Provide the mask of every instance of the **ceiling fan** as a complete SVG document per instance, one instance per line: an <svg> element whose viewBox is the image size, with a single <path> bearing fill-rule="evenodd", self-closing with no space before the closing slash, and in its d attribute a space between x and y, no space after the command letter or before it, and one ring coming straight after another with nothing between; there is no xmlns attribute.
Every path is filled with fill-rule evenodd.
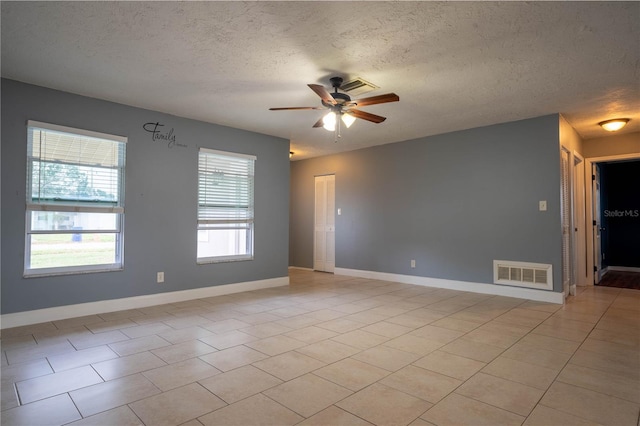
<svg viewBox="0 0 640 426"><path fill-rule="evenodd" d="M329 108L330 112L318 120L312 127L315 128L323 127L328 130L339 132L340 120L348 127L352 125L356 118L358 118L375 123L380 123L386 120L386 117L373 114L358 109L359 107L384 103L399 101L399 96L394 93L390 93L361 99L353 100L345 93L338 92L343 82L343 78L339 77L332 77L330 80L334 89L334 93L330 93L322 85L314 84L307 84L321 99L322 107L290 107L270 108L270 110L325 110Z"/></svg>

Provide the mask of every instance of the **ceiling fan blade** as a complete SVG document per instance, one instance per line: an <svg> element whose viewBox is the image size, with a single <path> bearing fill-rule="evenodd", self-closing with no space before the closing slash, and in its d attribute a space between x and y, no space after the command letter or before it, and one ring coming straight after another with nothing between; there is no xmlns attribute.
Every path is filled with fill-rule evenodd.
<svg viewBox="0 0 640 426"><path fill-rule="evenodd" d="M278 107L276 108L269 108L269 110L277 111L280 110L312 110L323 109L325 108L317 107Z"/></svg>
<svg viewBox="0 0 640 426"><path fill-rule="evenodd" d="M325 117L322 117L311 127L316 128L323 127L323 118Z"/></svg>
<svg viewBox="0 0 640 426"><path fill-rule="evenodd" d="M325 86L314 84L308 84L308 85L314 92L320 96L325 103L332 105L336 105L336 101L331 95L324 87Z"/></svg>
<svg viewBox="0 0 640 426"><path fill-rule="evenodd" d="M352 109L347 111L350 115L354 116L357 118L363 119L374 123L380 123L386 120L386 117L384 117L359 110L355 109Z"/></svg>
<svg viewBox="0 0 640 426"><path fill-rule="evenodd" d="M352 103L358 106L358 107L377 104L383 103L394 102L399 101L399 96L394 93L385 94L361 99L353 100Z"/></svg>

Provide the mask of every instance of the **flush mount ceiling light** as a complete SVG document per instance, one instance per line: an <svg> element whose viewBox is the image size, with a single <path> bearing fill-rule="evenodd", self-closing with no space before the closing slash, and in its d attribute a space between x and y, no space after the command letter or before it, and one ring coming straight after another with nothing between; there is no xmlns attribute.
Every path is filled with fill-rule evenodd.
<svg viewBox="0 0 640 426"><path fill-rule="evenodd" d="M618 119L614 119L603 121L599 123L598 124L604 129L611 132L620 130L622 128L631 120L627 118L616 118Z"/></svg>

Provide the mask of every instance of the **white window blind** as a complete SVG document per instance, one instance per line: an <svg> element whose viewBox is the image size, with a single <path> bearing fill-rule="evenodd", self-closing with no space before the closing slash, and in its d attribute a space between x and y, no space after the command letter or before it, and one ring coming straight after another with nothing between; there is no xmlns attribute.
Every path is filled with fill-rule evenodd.
<svg viewBox="0 0 640 426"><path fill-rule="evenodd" d="M28 121L27 155L29 168L27 179L27 203L32 210L123 212L122 186L124 182L125 148L126 138L31 121Z"/></svg>
<svg viewBox="0 0 640 426"><path fill-rule="evenodd" d="M199 201L198 216L199 225L220 225L226 228L233 224L240 224L253 223L254 211L253 201L254 197L254 165L255 157L225 153L201 148L199 158L199 190L198 197Z"/></svg>

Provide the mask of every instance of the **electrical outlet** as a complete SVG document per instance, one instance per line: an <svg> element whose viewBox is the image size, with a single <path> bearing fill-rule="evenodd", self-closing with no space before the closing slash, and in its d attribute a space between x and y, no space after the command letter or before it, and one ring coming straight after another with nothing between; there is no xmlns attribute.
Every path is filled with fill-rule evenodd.
<svg viewBox="0 0 640 426"><path fill-rule="evenodd" d="M163 283L164 281L164 272L157 272L157 283Z"/></svg>
<svg viewBox="0 0 640 426"><path fill-rule="evenodd" d="M416 261L417 260L413 259L411 261L411 268L415 268L416 266Z"/></svg>

